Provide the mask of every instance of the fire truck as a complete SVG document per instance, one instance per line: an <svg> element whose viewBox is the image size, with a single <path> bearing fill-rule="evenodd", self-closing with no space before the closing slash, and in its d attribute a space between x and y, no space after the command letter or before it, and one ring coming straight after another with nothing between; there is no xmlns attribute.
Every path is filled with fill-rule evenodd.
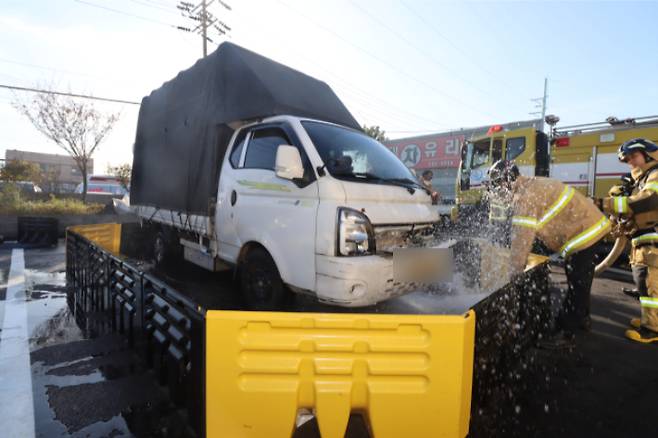
<svg viewBox="0 0 658 438"><path fill-rule="evenodd" d="M468 140L462 146L456 185L456 204L451 213L452 219L458 222L460 217L471 217L486 210L483 204L484 184L488 168L499 159L514 160L523 176L544 176L557 179L591 197L604 197L612 186L619 183L621 177L629 172L629 167L617 159L617 148L626 141L639 136L658 143L658 116L651 116L623 119L611 117L602 122L560 127L556 126L559 118L551 115L546 117L546 122L551 126L550 135L534 128L506 129L499 125L491 126L486 135Z"/></svg>

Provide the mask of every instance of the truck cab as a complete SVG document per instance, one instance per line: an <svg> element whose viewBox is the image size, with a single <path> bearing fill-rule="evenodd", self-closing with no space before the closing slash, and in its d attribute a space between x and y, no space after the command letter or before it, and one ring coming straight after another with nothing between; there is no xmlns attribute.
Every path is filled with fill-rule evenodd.
<svg viewBox="0 0 658 438"><path fill-rule="evenodd" d="M549 153L549 143L547 135L543 132L531 127L507 130L500 125L495 125L489 129L486 135L465 141L461 150L461 158L456 185L456 205L451 215L455 221L460 217L471 217L481 211L487 210L483 205L484 185L489 167L500 159L513 160L519 168L521 174L529 176L548 176L550 164Z"/></svg>
<svg viewBox="0 0 658 438"><path fill-rule="evenodd" d="M253 308L277 308L287 300L289 291L311 295L322 302L348 307L366 306L413 291L415 286L394 276L394 251L426 243L433 238L434 227L439 220L439 212L432 206L430 194L392 151L359 130L320 120L285 115L270 117L236 127L223 158L212 214L206 217L147 207L136 207L137 215L156 224L159 229L154 244L155 261L160 262L181 249L186 260L212 271L234 268L247 303Z"/></svg>
<svg viewBox="0 0 658 438"><path fill-rule="evenodd" d="M438 221L438 212L432 207L430 196L406 166L385 146L355 129L317 120L288 116L276 116L242 127L235 132L222 164L215 217L216 257L238 267L248 295L260 295L264 301L277 300L272 294L283 294L280 285L296 292L312 294L321 301L344 306L360 306L374 303L409 291L393 280L393 249L408 245L411 239L430 236L432 225Z"/></svg>

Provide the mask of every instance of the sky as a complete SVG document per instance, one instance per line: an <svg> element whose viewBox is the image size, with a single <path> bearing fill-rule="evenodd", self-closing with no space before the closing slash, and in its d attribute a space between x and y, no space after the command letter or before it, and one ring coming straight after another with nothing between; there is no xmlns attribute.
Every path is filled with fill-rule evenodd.
<svg viewBox="0 0 658 438"><path fill-rule="evenodd" d="M547 113L559 115L562 125L602 121L609 116L624 117L658 115L658 28L658 2L554 2L525 1L450 2L407 0L224 0L231 8L230 12L214 0L208 9L231 28L228 38L211 35L210 52L225 39L328 82L361 124L378 125L393 139L465 127L489 125L533 118L534 99L543 95L544 78L548 78ZM176 9L176 0L0 0L0 84L27 87L40 87L136 102L202 56L201 36L177 30L176 26L195 26ZM7 148L53 153L66 153L40 134L11 105L12 98L30 98L23 93L0 89L0 159ZM103 113L121 112L120 120L95 155L95 173L104 173L106 166L131 162L139 105L93 103Z"/></svg>

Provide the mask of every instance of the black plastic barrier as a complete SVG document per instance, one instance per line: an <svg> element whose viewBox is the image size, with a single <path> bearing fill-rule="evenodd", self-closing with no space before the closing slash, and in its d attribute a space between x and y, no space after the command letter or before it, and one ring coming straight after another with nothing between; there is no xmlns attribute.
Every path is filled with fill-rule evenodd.
<svg viewBox="0 0 658 438"><path fill-rule="evenodd" d="M204 358L204 318L205 310L197 306L182 294L150 275L141 271L127 261L107 251L79 234L69 231L67 235L67 302L79 326L92 334L119 333L124 336L129 346L144 353L148 363L154 370L161 384L167 386L172 400L186 411L189 424L199 436L204 436L205 427L204 394L205 363Z"/></svg>
<svg viewBox="0 0 658 438"><path fill-rule="evenodd" d="M92 334L119 333L125 337L127 344L137 352L144 355L162 385L167 387L172 400L186 412L189 425L200 437L205 436L206 424L205 414L206 368L205 344L206 340L206 310L188 296L147 272L135 261L120 254L133 253L146 247L143 243L123 235L137 224L105 230L99 225L93 231L108 242L113 242L115 253L71 229L67 231L66 254L67 300L79 326ZM522 354L546 331L550 321L550 301L548 297L548 265L544 262L527 271L517 282L508 284L492 293L473 307L476 315L475 351L473 375L472 412L491 402L491 390L501 381L501 370L511 369L518 364Z"/></svg>
<svg viewBox="0 0 658 438"><path fill-rule="evenodd" d="M20 244L33 247L48 246L56 246L58 241L58 219L50 217L23 217L19 216L17 221L18 235L17 240Z"/></svg>

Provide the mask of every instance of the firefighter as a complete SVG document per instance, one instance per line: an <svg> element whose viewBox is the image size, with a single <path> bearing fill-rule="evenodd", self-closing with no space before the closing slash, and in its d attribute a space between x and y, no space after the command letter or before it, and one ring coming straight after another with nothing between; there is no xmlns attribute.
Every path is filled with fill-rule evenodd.
<svg viewBox="0 0 658 438"><path fill-rule="evenodd" d="M509 248L510 244L511 228L511 216L512 212L509 204L505 199L495 195L495 191L488 190L486 199L489 210L489 218L488 226L486 230L489 235L492 242L501 246Z"/></svg>
<svg viewBox="0 0 658 438"><path fill-rule="evenodd" d="M536 237L549 249L558 253L564 258L568 287L566 296L557 319L556 331L551 339L543 342L544 346L557 348L571 346L574 342L574 334L577 329L590 330L590 294L595 265L594 256L599 242L610 232L611 223L591 201L571 187L567 186L556 180L542 177L520 177L518 167L511 161L501 160L493 164L488 173L490 190L497 197L510 205L511 211L511 273L519 273L523 271L534 240Z"/></svg>
<svg viewBox="0 0 658 438"><path fill-rule="evenodd" d="M427 170L422 173L421 179L421 183L429 192L431 196L432 204L437 205L439 201L441 194L437 191L433 189L432 178L433 180L433 173L431 170Z"/></svg>
<svg viewBox="0 0 658 438"><path fill-rule="evenodd" d="M616 216L630 224L632 243L630 260L634 278L641 305L641 318L633 318L630 323L633 329L626 331L625 336L632 340L645 343L658 342L658 232L658 145L640 137L623 143L619 149L618 156L619 160L627 163L631 168L631 174L634 182L631 194L627 196L610 196L602 200L602 208L605 212Z"/></svg>

